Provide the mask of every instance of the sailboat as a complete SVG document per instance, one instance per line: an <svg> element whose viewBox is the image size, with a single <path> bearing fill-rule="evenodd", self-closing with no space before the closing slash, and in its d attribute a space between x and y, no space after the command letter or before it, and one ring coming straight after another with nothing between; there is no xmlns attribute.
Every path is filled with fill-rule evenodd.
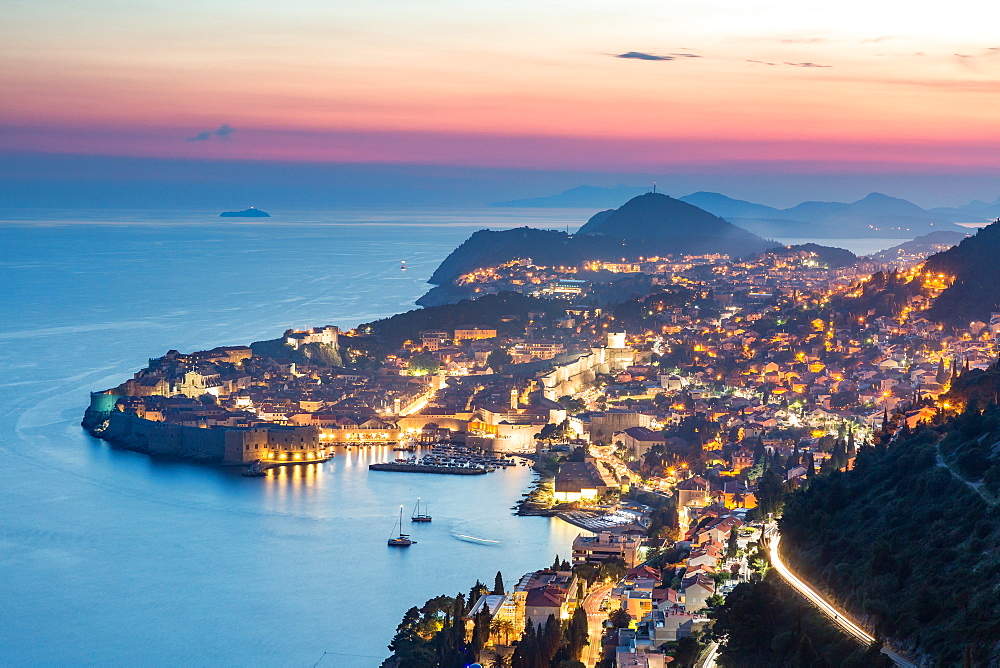
<svg viewBox="0 0 1000 668"><path fill-rule="evenodd" d="M390 537L386 543L390 546L407 547L414 543L409 537L409 535L401 532L403 507L400 505L400 515L397 523L399 527L400 531L399 535L396 537Z"/></svg>
<svg viewBox="0 0 1000 668"><path fill-rule="evenodd" d="M418 497L416 504L416 506L411 517L411 522L431 522L432 518L427 512L427 508L426 503L423 515L420 512L420 500Z"/></svg>

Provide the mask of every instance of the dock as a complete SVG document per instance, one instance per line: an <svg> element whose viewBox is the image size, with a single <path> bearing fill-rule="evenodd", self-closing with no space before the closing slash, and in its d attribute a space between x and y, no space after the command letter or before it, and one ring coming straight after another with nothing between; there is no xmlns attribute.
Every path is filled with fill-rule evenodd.
<svg viewBox="0 0 1000 668"><path fill-rule="evenodd" d="M461 475L482 475L487 473L487 469L483 468L475 467L441 466L415 464L393 463L377 463L369 465L369 470L384 471L427 473Z"/></svg>

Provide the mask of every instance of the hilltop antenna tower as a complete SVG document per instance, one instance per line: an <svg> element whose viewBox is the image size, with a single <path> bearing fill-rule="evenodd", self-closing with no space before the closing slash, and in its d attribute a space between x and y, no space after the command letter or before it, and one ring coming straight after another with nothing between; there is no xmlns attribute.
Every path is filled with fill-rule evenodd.
<svg viewBox="0 0 1000 668"><path fill-rule="evenodd" d="M653 182L652 191L653 194L657 193L656 192L656 182Z"/></svg>

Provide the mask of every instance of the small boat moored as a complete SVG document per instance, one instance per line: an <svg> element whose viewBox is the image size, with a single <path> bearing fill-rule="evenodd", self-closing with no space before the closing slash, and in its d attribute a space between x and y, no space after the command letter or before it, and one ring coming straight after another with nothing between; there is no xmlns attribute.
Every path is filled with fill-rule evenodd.
<svg viewBox="0 0 1000 668"><path fill-rule="evenodd" d="M418 498L415 508L411 517L411 522L416 522L427 523L432 521L432 517L427 512L427 507L425 503L424 513L420 513L420 499Z"/></svg>
<svg viewBox="0 0 1000 668"><path fill-rule="evenodd" d="M387 542L388 546L407 547L411 545L415 542L410 539L408 534L404 534L401 530L402 526L402 516L403 508L401 505L399 518L395 526L398 525L400 532L397 537L390 537Z"/></svg>

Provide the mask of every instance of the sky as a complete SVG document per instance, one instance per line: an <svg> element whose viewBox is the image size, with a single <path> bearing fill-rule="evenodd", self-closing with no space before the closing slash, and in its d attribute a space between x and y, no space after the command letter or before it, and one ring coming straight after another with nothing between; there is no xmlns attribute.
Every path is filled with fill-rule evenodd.
<svg viewBox="0 0 1000 668"><path fill-rule="evenodd" d="M1000 160L1000 38L994 33L1000 9L982 1L754 2L732 0L369 1L287 0L280 3L242 0L5 0L0 37L0 150L6 156L59 155L185 161L252 161L264 164L375 164L609 174L801 174L848 176L887 174L915 176L996 174Z"/></svg>

